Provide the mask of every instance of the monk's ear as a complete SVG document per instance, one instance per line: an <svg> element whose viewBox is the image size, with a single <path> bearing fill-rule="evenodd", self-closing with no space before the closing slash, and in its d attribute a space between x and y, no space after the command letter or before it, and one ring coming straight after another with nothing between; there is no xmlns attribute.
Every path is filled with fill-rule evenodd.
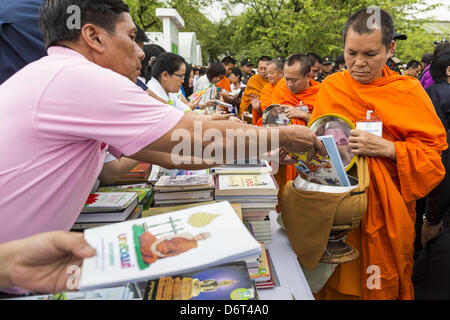
<svg viewBox="0 0 450 320"><path fill-rule="evenodd" d="M395 55L396 47L396 42L394 41L393 40L389 46L388 51L388 59L394 56Z"/></svg>
<svg viewBox="0 0 450 320"><path fill-rule="evenodd" d="M86 24L82 27L81 31L80 38L88 47L97 52L101 54L105 52L104 34L106 31L92 24Z"/></svg>

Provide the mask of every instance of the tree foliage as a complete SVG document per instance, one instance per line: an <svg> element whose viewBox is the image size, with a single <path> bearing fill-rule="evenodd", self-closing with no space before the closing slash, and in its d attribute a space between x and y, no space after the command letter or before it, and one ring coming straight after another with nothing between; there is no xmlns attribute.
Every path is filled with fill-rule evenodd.
<svg viewBox="0 0 450 320"><path fill-rule="evenodd" d="M432 41L437 40L422 27L426 21L415 18L421 13L432 9L436 6L426 6L423 0L234 0L222 1L223 12L232 12L236 6L241 6L245 9L237 15L228 15L218 22L211 22L200 10L212 4L216 0L124 0L130 6L132 15L136 22L147 31L160 31L163 27L155 15L155 8L160 7L176 8L185 21L185 31L195 31L204 53L204 61L219 60L223 55L232 54L239 58L250 57L254 59L262 55L269 55L275 57L285 57L296 52L315 52L322 56L330 55L334 58L343 53L342 33L343 27L348 17L359 9L375 5L389 12L394 18L396 30L408 35L408 40L398 42L397 56L405 63L412 59L420 59L423 54L433 50Z"/></svg>

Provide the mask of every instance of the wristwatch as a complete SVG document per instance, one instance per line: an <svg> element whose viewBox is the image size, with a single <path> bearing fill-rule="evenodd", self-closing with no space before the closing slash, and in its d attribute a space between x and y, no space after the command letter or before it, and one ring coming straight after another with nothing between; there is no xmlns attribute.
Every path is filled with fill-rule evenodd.
<svg viewBox="0 0 450 320"><path fill-rule="evenodd" d="M438 226L442 221L442 219L437 222L432 220L431 221L428 219L426 214L423 214L423 224L427 226Z"/></svg>

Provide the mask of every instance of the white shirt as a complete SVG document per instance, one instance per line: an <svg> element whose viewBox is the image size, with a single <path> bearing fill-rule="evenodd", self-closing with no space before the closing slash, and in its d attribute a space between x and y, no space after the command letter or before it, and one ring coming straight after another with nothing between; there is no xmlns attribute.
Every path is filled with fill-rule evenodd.
<svg viewBox="0 0 450 320"><path fill-rule="evenodd" d="M209 86L210 82L206 75L202 75L204 76L200 77L194 87L194 93L195 93Z"/></svg>
<svg viewBox="0 0 450 320"><path fill-rule="evenodd" d="M241 89L245 89L246 87L246 86L242 81L240 84L240 87L236 88L235 87L233 83L232 82L230 86L232 95L234 95L235 96L239 94Z"/></svg>
<svg viewBox="0 0 450 320"><path fill-rule="evenodd" d="M171 93L167 94L157 79L153 78L147 83L147 85L149 90L150 90L163 100L167 101L169 105L171 105L177 109L178 110L184 112L188 112L193 110L178 98L176 94Z"/></svg>

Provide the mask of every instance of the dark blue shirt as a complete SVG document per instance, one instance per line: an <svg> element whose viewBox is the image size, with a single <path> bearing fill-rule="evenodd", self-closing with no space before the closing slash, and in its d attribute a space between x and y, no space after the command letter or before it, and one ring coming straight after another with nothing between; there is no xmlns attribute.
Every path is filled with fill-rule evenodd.
<svg viewBox="0 0 450 320"><path fill-rule="evenodd" d="M28 64L47 55L43 40L38 24L39 10L45 0L0 0L0 85L15 73Z"/></svg>

